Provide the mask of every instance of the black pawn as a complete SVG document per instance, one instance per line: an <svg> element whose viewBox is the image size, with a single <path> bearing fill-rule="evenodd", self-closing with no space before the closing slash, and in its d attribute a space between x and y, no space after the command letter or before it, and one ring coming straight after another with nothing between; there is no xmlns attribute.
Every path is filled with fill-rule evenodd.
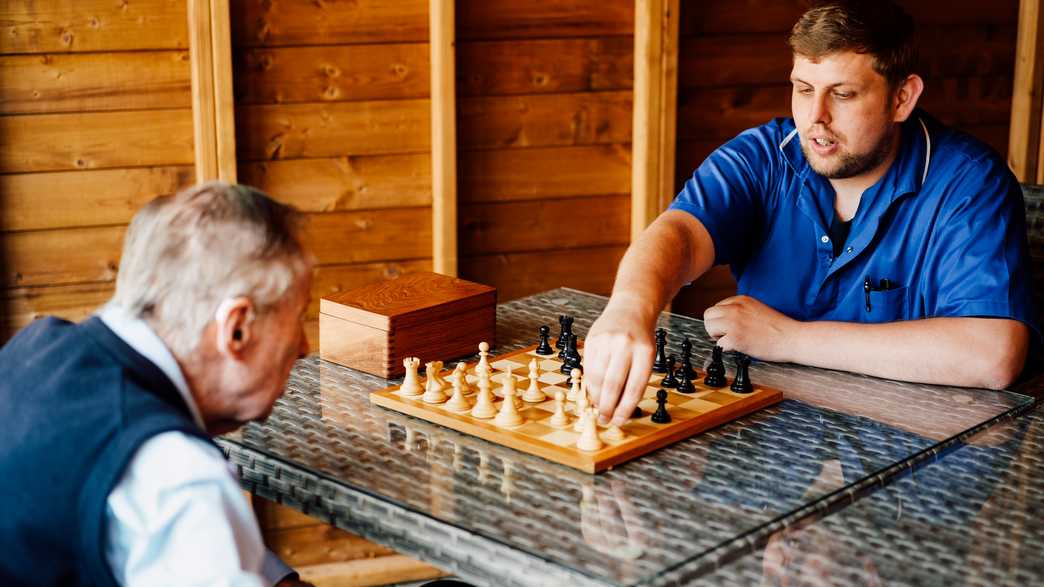
<svg viewBox="0 0 1044 587"><path fill-rule="evenodd" d="M572 332L573 317L565 315L560 315L558 320L560 325L560 333L556 340L555 348L560 349L564 349L569 336Z"/></svg>
<svg viewBox="0 0 1044 587"><path fill-rule="evenodd" d="M550 355L554 354L554 350L550 345L549 341L550 335L550 328L546 325L539 326L540 341L534 352L539 355Z"/></svg>
<svg viewBox="0 0 1044 587"><path fill-rule="evenodd" d="M691 363L692 355L692 342L687 338L685 338L682 344L682 368L684 369L685 379L696 379L697 374Z"/></svg>
<svg viewBox="0 0 1044 587"><path fill-rule="evenodd" d="M675 376L674 366L676 362L675 356L671 355L666 359L667 367L667 374L663 379L660 386L664 388L676 388L679 383Z"/></svg>
<svg viewBox="0 0 1044 587"><path fill-rule="evenodd" d="M633 412L632 413L631 418L640 418L644 417L644 413L640 407L636 405Z"/></svg>
<svg viewBox="0 0 1044 587"><path fill-rule="evenodd" d="M715 346L713 350L711 363L707 367L707 375L702 383L709 388L719 388L724 387L727 383L721 347Z"/></svg>
<svg viewBox="0 0 1044 587"><path fill-rule="evenodd" d="M667 369L666 360L666 345L667 333L665 329L660 328L656 330L655 339L656 337L656 352L654 361L652 366L652 370L657 373L665 373Z"/></svg>
<svg viewBox="0 0 1044 587"><path fill-rule="evenodd" d="M659 389L656 395L656 399L658 407L651 417L652 422L660 424L665 424L671 422L671 417L666 408L667 396L667 391L663 389Z"/></svg>
<svg viewBox="0 0 1044 587"><path fill-rule="evenodd" d="M750 363L749 357L741 354L737 361L737 365L736 376L733 383L730 388L735 393L747 394L753 392L753 387L750 381L748 371Z"/></svg>

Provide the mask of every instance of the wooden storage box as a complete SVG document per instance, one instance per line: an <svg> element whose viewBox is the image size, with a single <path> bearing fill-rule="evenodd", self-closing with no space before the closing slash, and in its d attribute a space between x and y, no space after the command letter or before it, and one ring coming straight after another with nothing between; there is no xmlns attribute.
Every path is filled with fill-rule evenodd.
<svg viewBox="0 0 1044 587"><path fill-rule="evenodd" d="M429 272L418 272L322 298L319 318L320 358L386 378L394 378L404 375L403 358L417 356L423 363L436 360L445 361L477 353L479 342L485 341L494 346L496 307L496 288Z"/></svg>

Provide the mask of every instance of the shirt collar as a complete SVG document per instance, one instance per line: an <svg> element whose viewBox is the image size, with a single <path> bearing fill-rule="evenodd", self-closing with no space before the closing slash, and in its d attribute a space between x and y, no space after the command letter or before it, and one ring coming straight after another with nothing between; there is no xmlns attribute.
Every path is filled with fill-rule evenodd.
<svg viewBox="0 0 1044 587"><path fill-rule="evenodd" d="M146 322L134 316L115 303L108 303L97 314L104 324L130 347L157 366L172 382L182 397L197 425L205 431L205 426L201 415L178 363L165 344Z"/></svg>
<svg viewBox="0 0 1044 587"><path fill-rule="evenodd" d="M931 165L932 143L927 116L918 108L902 125L902 132L900 149L893 164L878 184L890 194L890 201L902 195L919 191L926 178ZM809 165L801 148L801 140L793 120L788 118L783 127L784 137L779 144L779 148L788 164L801 176L814 172Z"/></svg>

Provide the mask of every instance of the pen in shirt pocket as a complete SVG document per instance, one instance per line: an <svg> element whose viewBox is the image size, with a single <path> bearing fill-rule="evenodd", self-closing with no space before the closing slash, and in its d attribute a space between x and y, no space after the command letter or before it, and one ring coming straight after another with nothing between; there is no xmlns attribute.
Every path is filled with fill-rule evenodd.
<svg viewBox="0 0 1044 587"><path fill-rule="evenodd" d="M867 313L872 310L870 293L873 291L885 291L893 289L895 286L893 282L887 278L883 278L879 281L879 285L875 286L872 278L868 276L864 280L865 305Z"/></svg>

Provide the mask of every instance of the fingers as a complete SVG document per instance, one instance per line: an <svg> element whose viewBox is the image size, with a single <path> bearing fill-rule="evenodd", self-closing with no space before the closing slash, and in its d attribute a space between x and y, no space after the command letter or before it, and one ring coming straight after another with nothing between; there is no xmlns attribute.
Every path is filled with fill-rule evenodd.
<svg viewBox="0 0 1044 587"><path fill-rule="evenodd" d="M583 363L584 369L584 377L592 403L597 406L604 387L604 376L607 364L611 355L605 347L604 339L598 338L586 344Z"/></svg>
<svg viewBox="0 0 1044 587"><path fill-rule="evenodd" d="M614 345L604 375L602 389L597 401L599 420L608 420L612 415L618 403L631 367L631 351L626 345L620 346Z"/></svg>
<svg viewBox="0 0 1044 587"><path fill-rule="evenodd" d="M634 351L623 395L612 415L612 424L621 426L627 422L641 398L647 385L651 372L653 349L645 349L638 347Z"/></svg>

